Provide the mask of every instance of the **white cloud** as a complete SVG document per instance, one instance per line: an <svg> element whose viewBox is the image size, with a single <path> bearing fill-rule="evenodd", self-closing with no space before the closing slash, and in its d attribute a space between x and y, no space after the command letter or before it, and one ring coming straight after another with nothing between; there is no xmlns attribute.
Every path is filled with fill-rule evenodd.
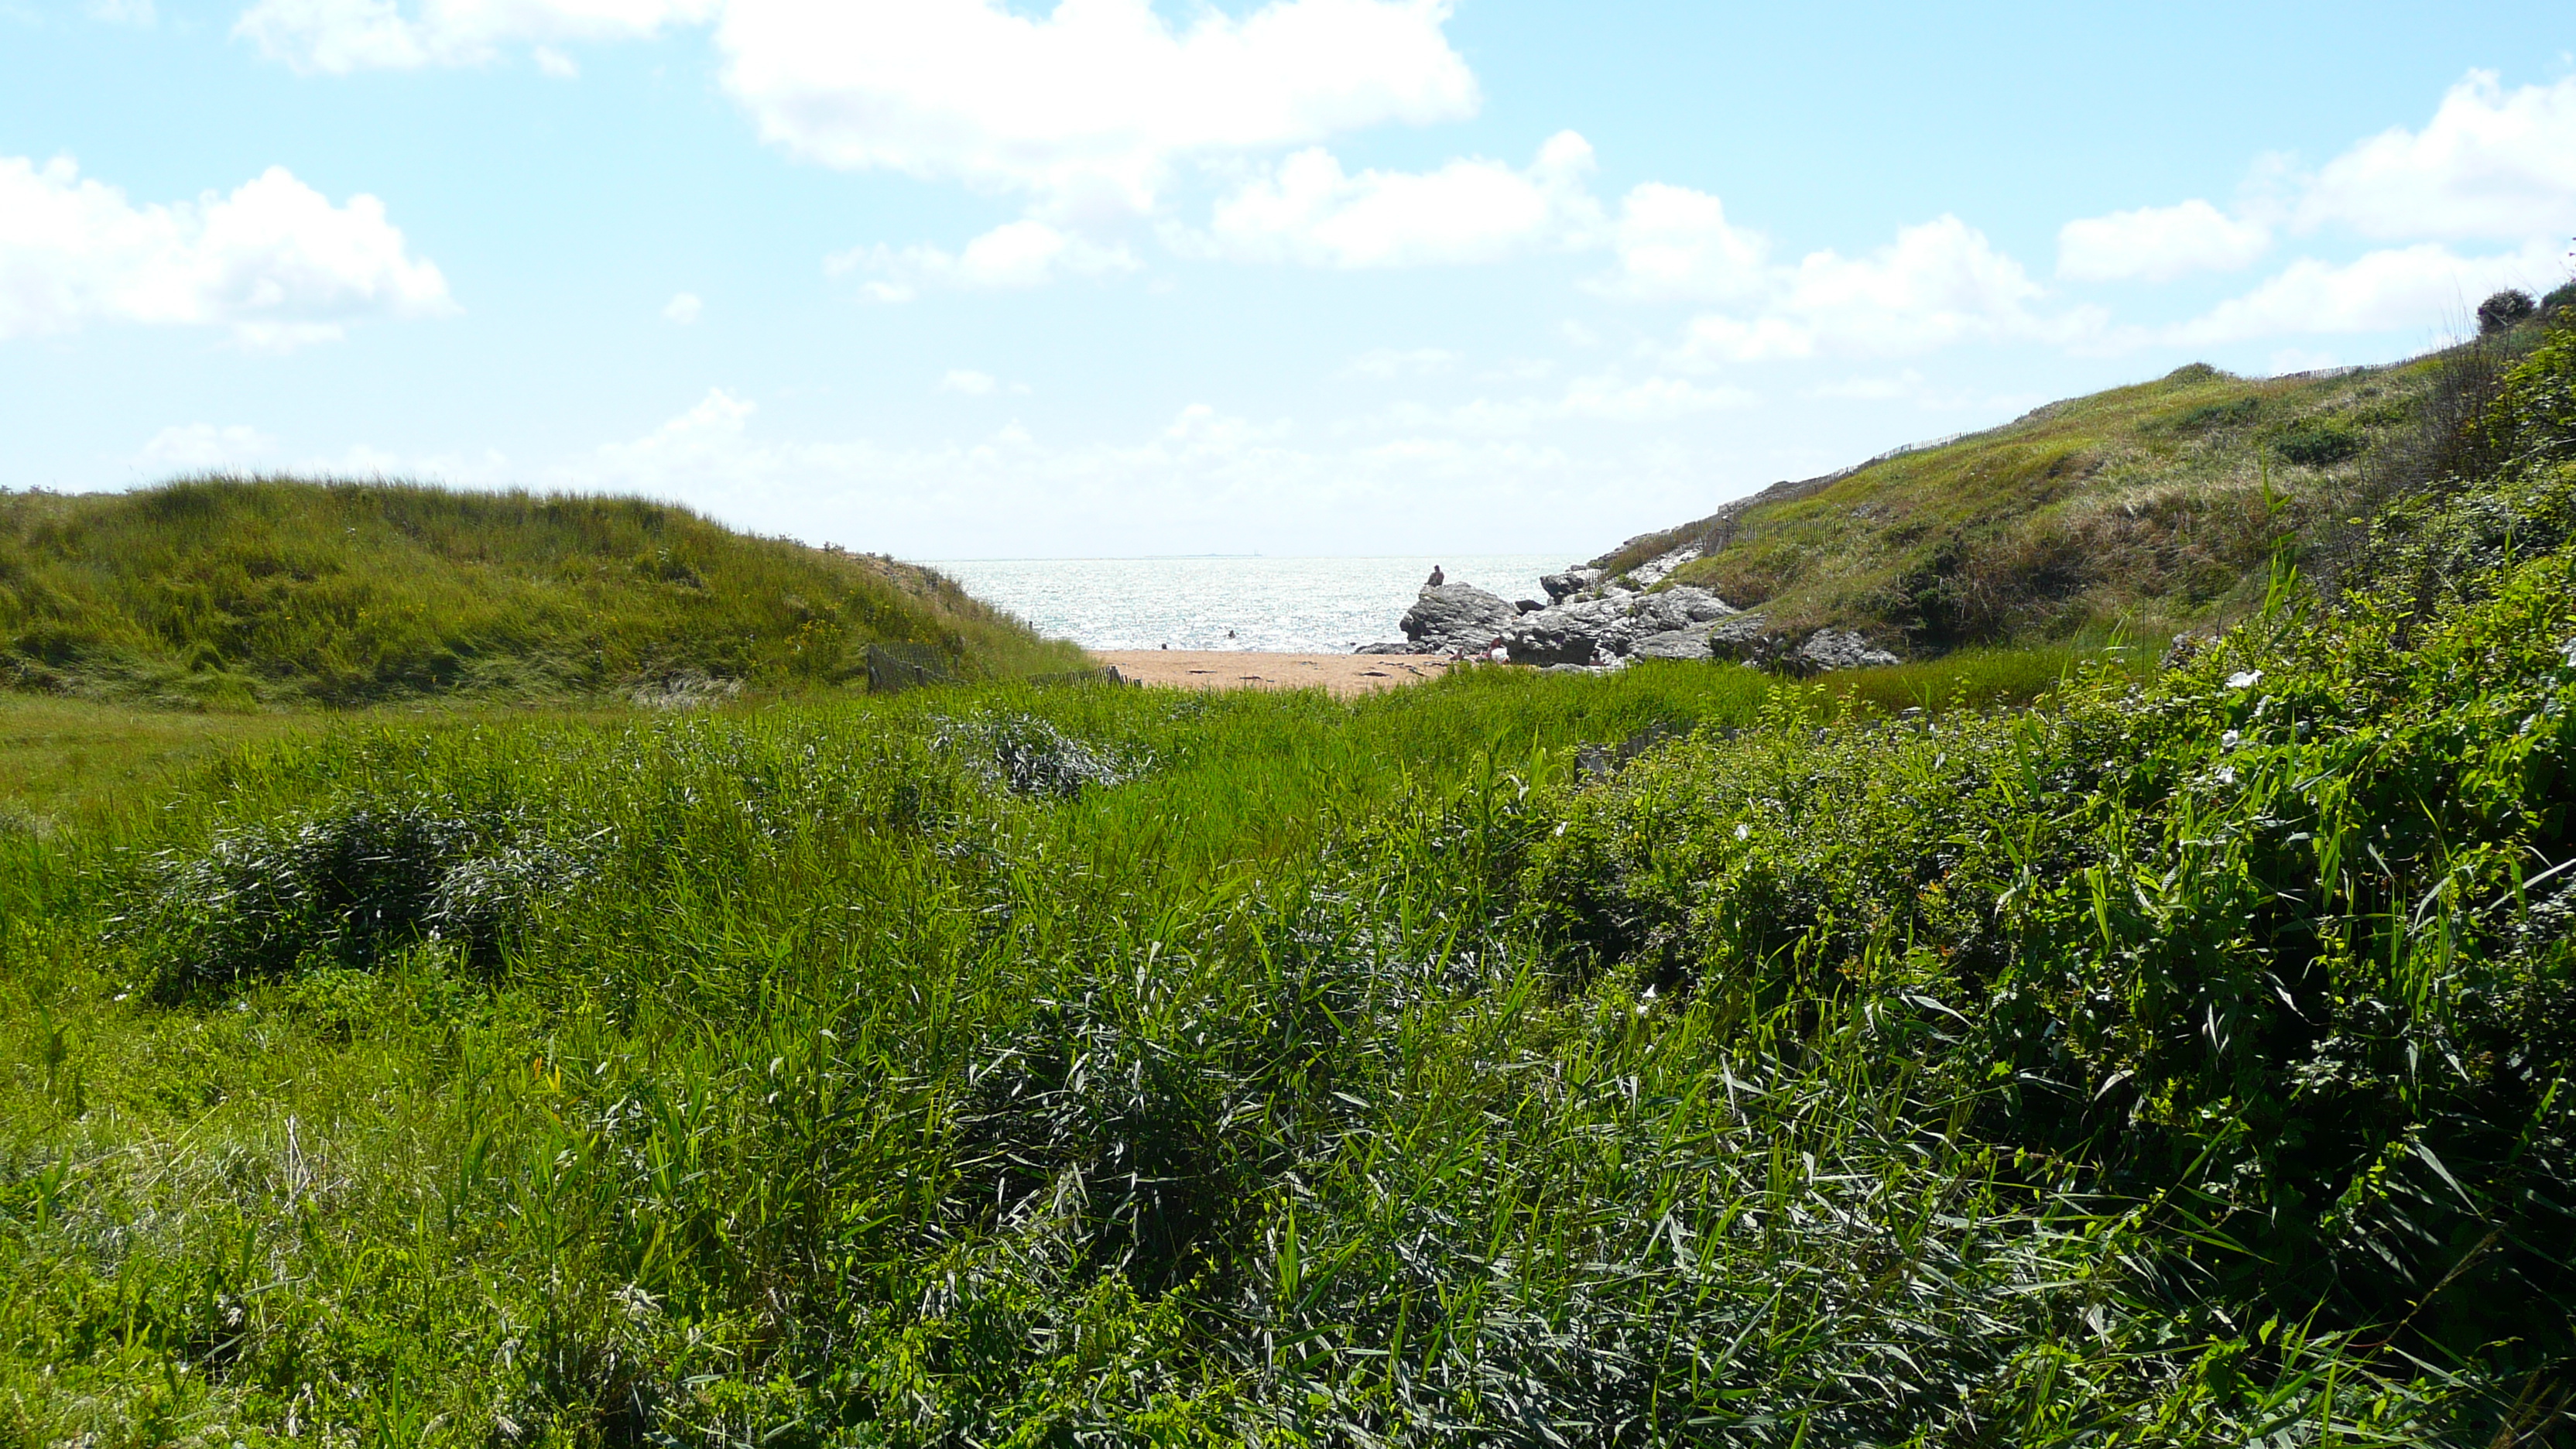
<svg viewBox="0 0 2576 1449"><path fill-rule="evenodd" d="M2397 127L2361 143L2325 165L2309 183L2294 212L2302 228L2338 222L2375 238L2488 239L2515 241L2576 231L2576 77L2505 92L2492 72L2474 71L2448 91L2431 121L2419 132Z"/></svg>
<svg viewBox="0 0 2576 1449"><path fill-rule="evenodd" d="M1150 0L1061 0L1044 16L1022 14L1002 0L424 0L408 9L397 0L258 0L235 27L270 56L303 70L326 72L488 63L510 45L645 38L670 26L714 20L726 89L751 115L764 138L798 155L840 168L888 170L1032 196L1062 217L1150 211L1180 161L1279 150L1385 122L1443 122L1472 116L1481 100L1471 71L1446 40L1447 0L1275 0L1237 19L1206 6L1182 26L1158 16Z"/></svg>
<svg viewBox="0 0 2576 1449"><path fill-rule="evenodd" d="M2018 339L2065 342L2082 338L2101 327L2100 313L2085 309L2049 316L2032 310L2045 293L2017 261L1995 249L1985 236L1955 217L1900 229L1894 241L1863 257L1849 258L1830 250L1811 253L1792 266L1768 268L1745 289L1759 293L1748 314L1711 312L1691 320L1670 360L1692 366L1814 356L1826 353L1902 356L1967 341Z"/></svg>
<svg viewBox="0 0 2576 1449"><path fill-rule="evenodd" d="M2198 270L2232 271L2256 261L2270 245L2271 229L2261 221L2233 219L2205 200L2193 199L2174 206L2142 208L2068 222L2060 231L2058 275L2083 280L2141 279L2161 282Z"/></svg>
<svg viewBox="0 0 2576 1449"><path fill-rule="evenodd" d="M532 52L532 56L539 70L545 75L560 79L576 79L579 75L579 67L571 58L550 46L536 46Z"/></svg>
<svg viewBox="0 0 2576 1449"><path fill-rule="evenodd" d="M1368 170L1348 175L1335 157L1318 147L1300 152L1216 202L1206 236L1181 238L1180 246L1236 259L1356 268L1489 262L1535 248L1582 245L1599 223L1599 210L1584 184L1595 163L1591 146L1570 130L1548 139L1526 171L1484 159L1458 159L1432 172L1414 173Z"/></svg>
<svg viewBox="0 0 2576 1449"><path fill-rule="evenodd" d="M670 322L684 326L695 323L703 313L703 300L695 294L684 291L676 294L668 301L662 311L662 316Z"/></svg>
<svg viewBox="0 0 2576 1449"><path fill-rule="evenodd" d="M201 472L251 469L276 457L279 448L275 439L248 425L219 426L203 423L162 428L135 456L134 462L144 469L165 472Z"/></svg>
<svg viewBox="0 0 2576 1449"><path fill-rule="evenodd" d="M266 55L305 72L344 73L360 70L488 63L513 43L650 38L667 26L707 20L714 14L717 0L428 0L413 16L392 0L258 0L237 22L233 32L256 43ZM557 74L540 53L539 65Z"/></svg>
<svg viewBox="0 0 2576 1449"><path fill-rule="evenodd" d="M1452 369L1460 359L1459 354L1446 349L1425 347L1412 349L1377 348L1363 353L1349 361L1336 375L1377 380L1438 375Z"/></svg>
<svg viewBox="0 0 2576 1449"><path fill-rule="evenodd" d="M103 23L148 30L157 24L157 10L153 0L84 0L83 10L90 17Z"/></svg>
<svg viewBox="0 0 2576 1449"><path fill-rule="evenodd" d="M2460 257L2442 245L2429 243L2372 252L2343 265L2302 257L2242 296L2222 302L2200 317L2163 331L2163 340L2186 345L2218 344L2290 334L2371 332L2410 328L2428 331L2446 321L2460 324L2472 315L2478 302L2493 291L2550 276L2556 264L2555 244L2537 242L2515 253L2488 257Z"/></svg>
<svg viewBox="0 0 2576 1449"><path fill-rule="evenodd" d="M880 302L907 302L926 289L987 290L1022 289L1044 285L1064 276L1100 276L1139 269L1140 263L1124 244L1104 245L1039 221L1026 219L1006 224L973 239L956 255L929 245L861 247L825 259L827 275L865 274L861 294Z"/></svg>
<svg viewBox="0 0 2576 1449"><path fill-rule="evenodd" d="M1729 224L1718 196L1657 182L1634 187L1625 198L1611 238L1620 263L1616 272L1587 284L1598 293L1630 300L1736 301L1761 294L1769 283L1766 267L1768 241L1761 233Z"/></svg>
<svg viewBox="0 0 2576 1449"><path fill-rule="evenodd" d="M1467 118L1480 103L1474 77L1445 37L1446 0L1275 0L1238 20L1207 6L1178 30L1155 13L1149 0L1063 0L1044 18L1014 14L999 0L859 0L830 6L800 0L730 0L717 36L729 59L723 82L774 144L832 166L959 180L982 189L1027 193L1063 215L1151 211L1177 161L1279 149L1386 122L1426 123Z"/></svg>
<svg viewBox="0 0 2576 1449"><path fill-rule="evenodd" d="M339 337L346 323L365 318L431 316L455 310L438 267L413 255L376 198L362 194L337 207L282 168L273 168L224 197L210 192L195 201L135 206L117 188L82 178L68 159L37 166L27 158L0 157L0 338L70 331L93 321L225 326L243 346L272 351Z"/></svg>

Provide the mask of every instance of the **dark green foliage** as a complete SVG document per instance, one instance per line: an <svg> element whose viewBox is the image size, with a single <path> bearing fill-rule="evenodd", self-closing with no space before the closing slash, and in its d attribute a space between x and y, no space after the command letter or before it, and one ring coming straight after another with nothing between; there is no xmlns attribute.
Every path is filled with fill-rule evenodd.
<svg viewBox="0 0 2576 1449"><path fill-rule="evenodd" d="M2299 419L2279 431L2272 438L2272 449L2285 461L2306 467L2325 467L2355 456L2367 446L2367 438L2361 431L2343 420L2328 416L2312 416Z"/></svg>
<svg viewBox="0 0 2576 1449"><path fill-rule="evenodd" d="M2203 431L2215 428L2241 426L2254 420L2261 412L2260 399L2249 396L2192 408L2175 419L2173 426L2180 431Z"/></svg>
<svg viewBox="0 0 2576 1449"><path fill-rule="evenodd" d="M199 852L164 852L153 859L150 904L122 926L153 968L157 992L174 999L204 987L227 987L321 963L366 969L401 948L423 940L446 940L487 961L506 930L584 874L582 852L546 841L519 821L491 811L464 817L408 802L365 799L297 823L251 825L219 833Z"/></svg>
<svg viewBox="0 0 2576 1449"><path fill-rule="evenodd" d="M2491 295L2479 304L2476 312L2480 333L2487 334L2503 332L2531 318L2539 308L2530 294L2518 289L2508 289Z"/></svg>

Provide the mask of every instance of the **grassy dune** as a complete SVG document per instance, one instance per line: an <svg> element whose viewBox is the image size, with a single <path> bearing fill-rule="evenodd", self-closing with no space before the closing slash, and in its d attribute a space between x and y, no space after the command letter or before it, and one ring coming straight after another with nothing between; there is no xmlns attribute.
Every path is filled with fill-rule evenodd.
<svg viewBox="0 0 2576 1449"><path fill-rule="evenodd" d="M0 494L0 680L25 689L167 706L352 705L436 696L557 700L705 677L775 689L838 685L864 673L866 644L899 641L935 648L961 676L996 678L1079 666L1074 649L1042 641L933 573L887 560L737 534L677 507L635 500L464 493L400 484L208 479L116 495Z"/></svg>
<svg viewBox="0 0 2576 1449"><path fill-rule="evenodd" d="M1856 628L1907 653L1935 653L1965 646L2151 639L2243 615L2261 599L2268 562L2284 538L2338 560L2380 505L2462 465L2455 448L2479 386L2539 340L2535 324L2404 364L2335 376L2246 379L2194 364L2159 380L2047 405L2007 426L1772 491L1694 522L1633 540L1595 563L1621 570L1687 544L1706 552L1671 576L1765 613L1787 634L1827 625Z"/></svg>

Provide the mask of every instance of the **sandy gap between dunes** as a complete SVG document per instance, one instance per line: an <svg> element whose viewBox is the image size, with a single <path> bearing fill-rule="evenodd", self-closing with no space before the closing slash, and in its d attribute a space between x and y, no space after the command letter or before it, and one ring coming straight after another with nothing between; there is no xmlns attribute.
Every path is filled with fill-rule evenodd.
<svg viewBox="0 0 2576 1449"><path fill-rule="evenodd" d="M1156 650L1089 651L1101 663L1116 666L1123 677L1149 685L1202 689L1323 687L1337 695L1359 694L1440 677L1450 665L1444 657L1207 650Z"/></svg>

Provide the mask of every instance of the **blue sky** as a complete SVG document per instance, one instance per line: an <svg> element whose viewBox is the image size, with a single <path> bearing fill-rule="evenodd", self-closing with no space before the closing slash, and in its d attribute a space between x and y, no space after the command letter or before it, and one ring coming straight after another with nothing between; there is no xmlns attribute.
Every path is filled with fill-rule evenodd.
<svg viewBox="0 0 2576 1449"><path fill-rule="evenodd" d="M1192 6L1132 0L0 0L0 487L111 490L212 468L390 476L672 497L741 527L917 557L1549 551L1583 556L1763 486L2201 359L2251 375L2406 356L2454 335L2487 291L2564 282L2576 212L2576 28L2563 5L1763 6L1300 0Z"/></svg>

